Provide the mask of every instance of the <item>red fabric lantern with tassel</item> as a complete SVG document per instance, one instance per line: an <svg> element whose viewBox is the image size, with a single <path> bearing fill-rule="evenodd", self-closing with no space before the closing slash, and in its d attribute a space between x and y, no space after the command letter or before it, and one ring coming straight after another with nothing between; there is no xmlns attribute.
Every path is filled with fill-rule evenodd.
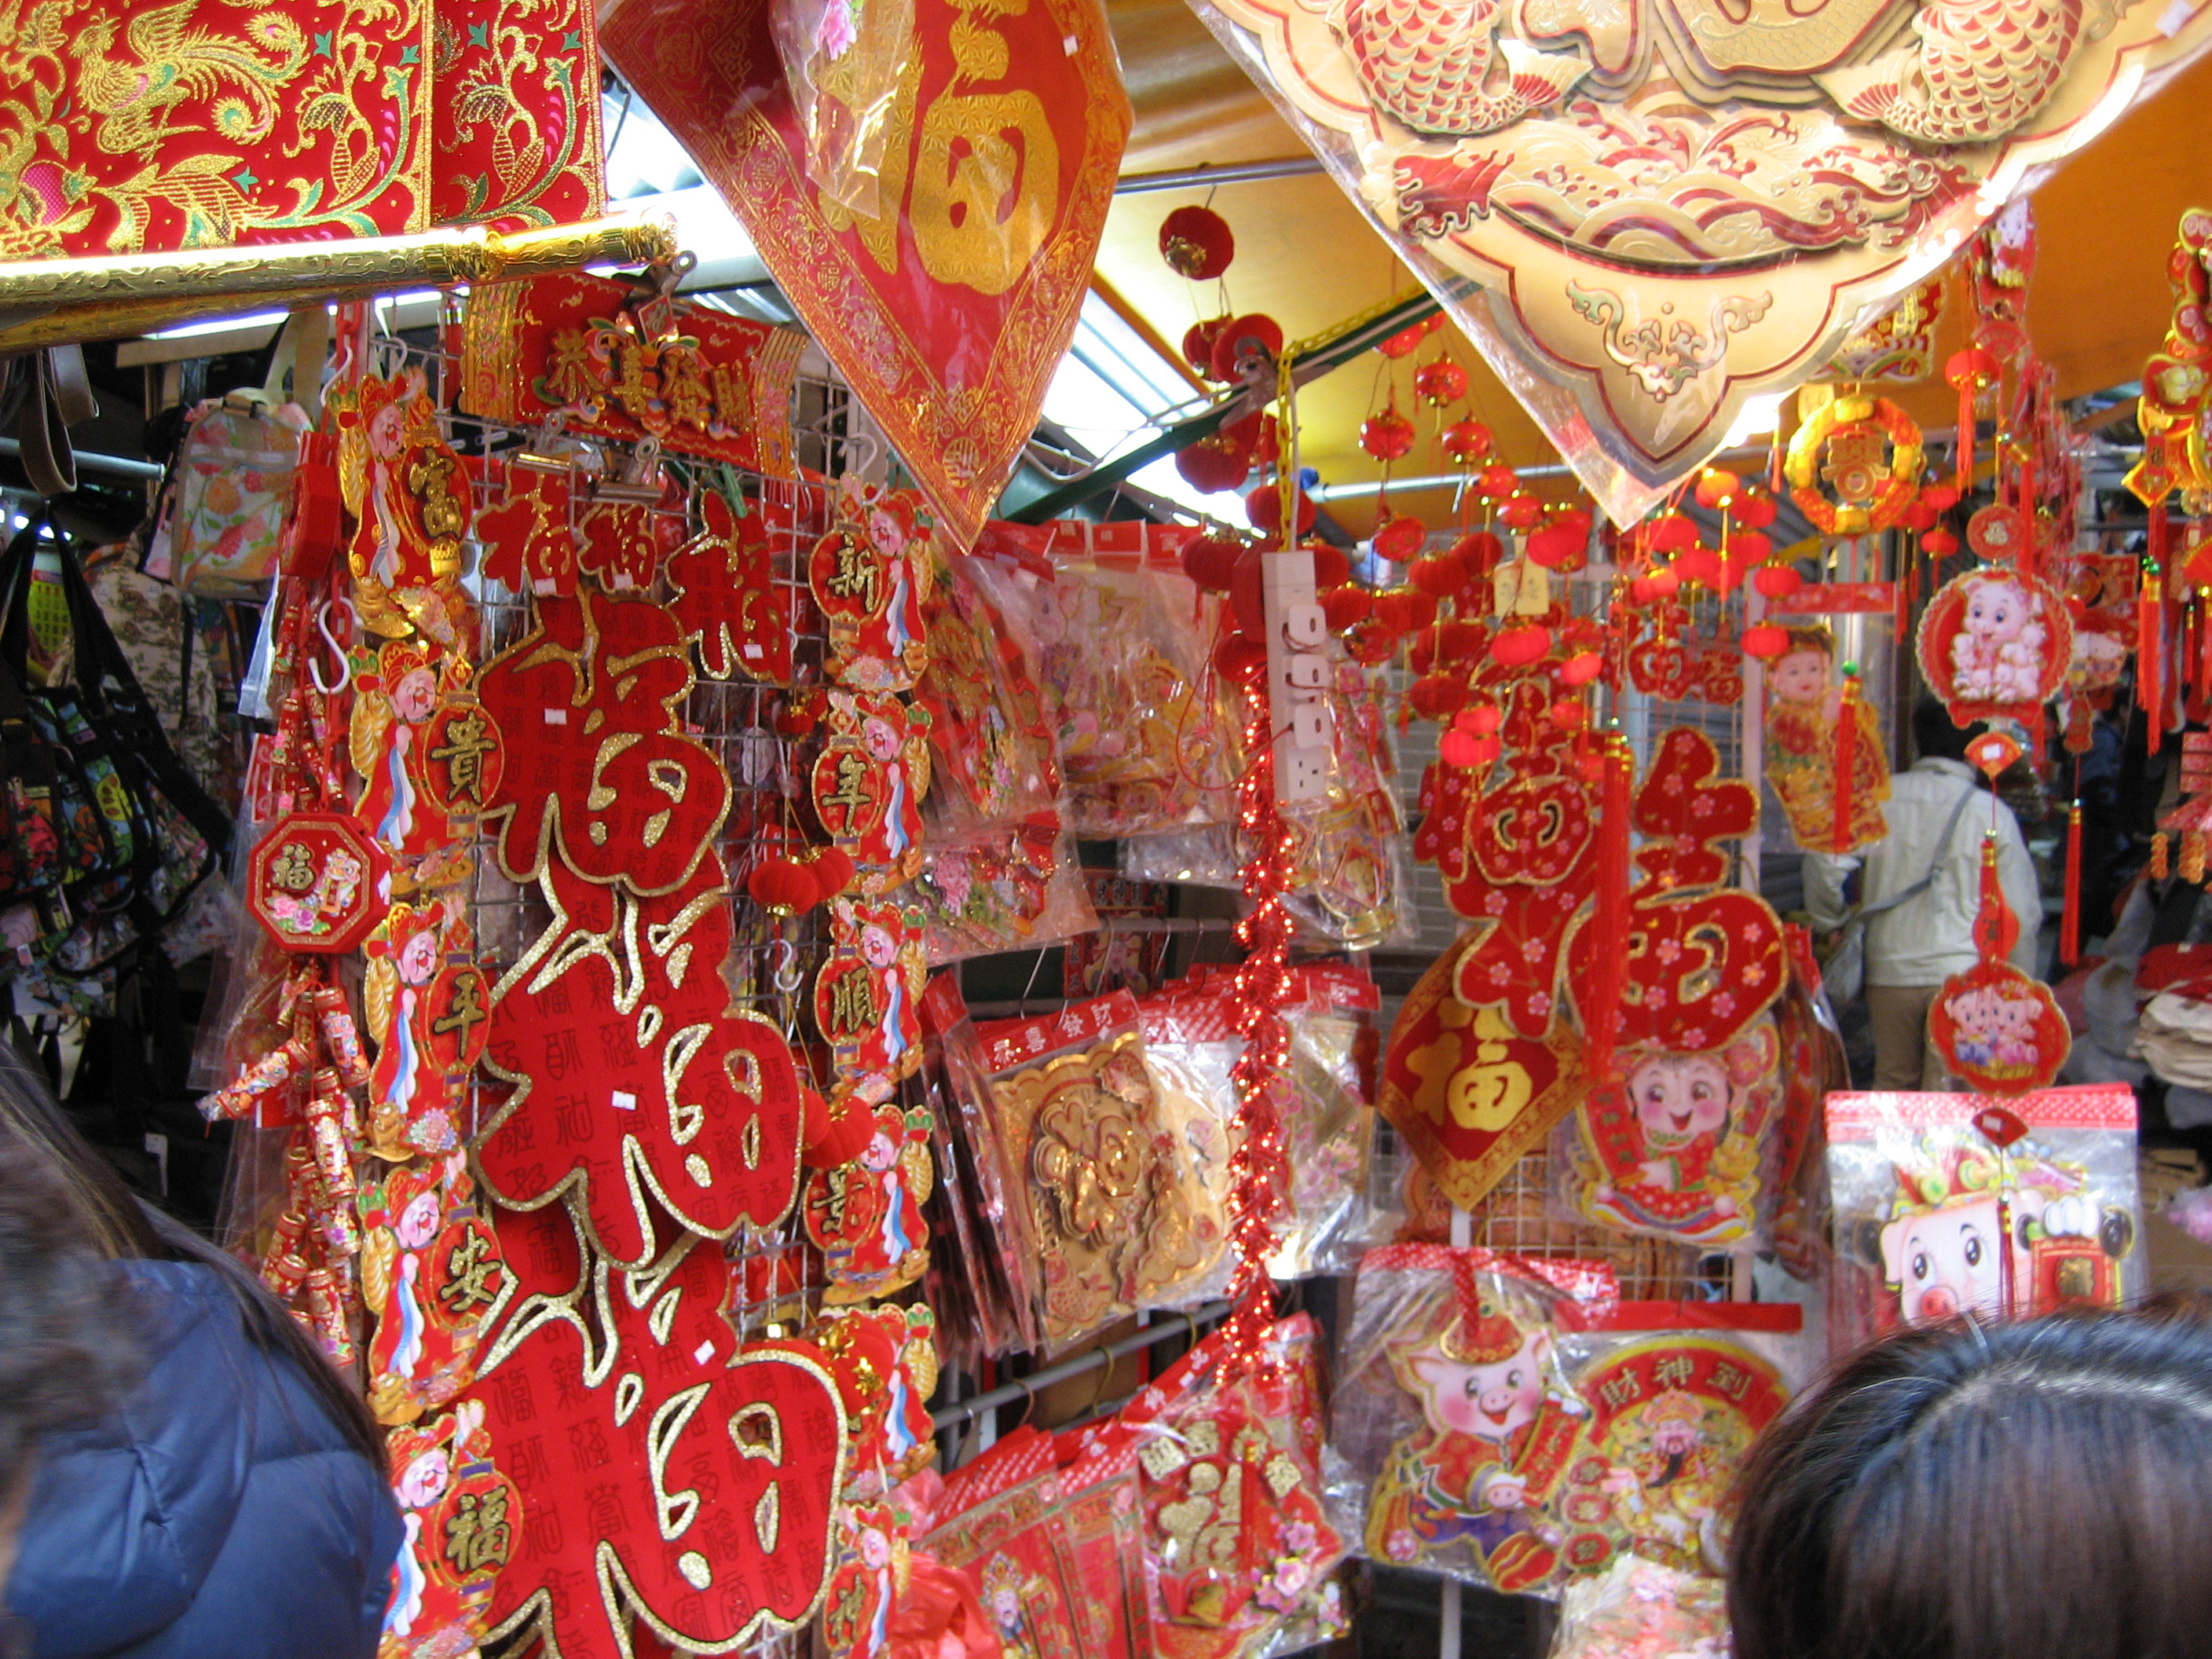
<svg viewBox="0 0 2212 1659"><path fill-rule="evenodd" d="M1230 226L1220 216L1202 206L1190 205L1173 210L1162 223L1158 243L1164 260L1175 272L1192 281L1212 281L1220 276L1233 261L1236 243Z"/></svg>
<svg viewBox="0 0 2212 1659"><path fill-rule="evenodd" d="M1946 362L1945 378L1959 392L1959 412L1955 450L1954 488L1960 496L1971 489L1974 468L1975 404L1979 392L1997 382L2002 369L1994 355L1979 347L1969 347L1953 355Z"/></svg>

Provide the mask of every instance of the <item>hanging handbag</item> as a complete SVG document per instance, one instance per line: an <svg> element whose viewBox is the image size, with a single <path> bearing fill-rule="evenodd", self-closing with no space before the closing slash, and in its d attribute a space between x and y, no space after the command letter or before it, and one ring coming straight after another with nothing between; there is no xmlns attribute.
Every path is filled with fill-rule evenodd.
<svg viewBox="0 0 2212 1659"><path fill-rule="evenodd" d="M197 888L222 867L230 840L230 822L175 754L88 586L69 540L42 519L24 526L0 559L0 699L11 678L52 767L54 817L61 855L66 926L44 951L58 971L79 977L99 972L177 918ZM60 592L71 650L66 671L41 685L30 683L31 590L40 544L49 536L58 561Z"/></svg>
<svg viewBox="0 0 2212 1659"><path fill-rule="evenodd" d="M1978 791L1970 781L1957 801L1934 848L1927 870L1917 882L1878 902L1860 907L1844 924L1840 940L1822 967L1821 978L1832 1007L1839 1008L1859 1000L1864 986L1864 939L1867 923L1874 917L1902 906L1929 889L1965 809Z"/></svg>

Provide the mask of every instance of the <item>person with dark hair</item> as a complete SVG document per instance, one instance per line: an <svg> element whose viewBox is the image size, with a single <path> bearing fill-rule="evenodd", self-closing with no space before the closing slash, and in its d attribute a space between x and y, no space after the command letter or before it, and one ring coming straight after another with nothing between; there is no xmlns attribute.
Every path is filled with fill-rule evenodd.
<svg viewBox="0 0 2212 1659"><path fill-rule="evenodd" d="M1858 1356L1767 1430L1742 1474L1729 1562L1728 1602L1735 1659L2178 1659L2212 1650L2212 1579L2202 1565L2212 1510L2212 1303L2197 1297L2163 1300L2137 1310L2069 1311L2029 1322L1988 1325L1965 1319L1902 1331Z"/></svg>
<svg viewBox="0 0 2212 1659"><path fill-rule="evenodd" d="M1808 852L1802 860L1806 907L1817 932L1844 927L1853 914L1844 893L1850 875L1862 871L1858 911L1863 919L1864 993L1876 1054L1872 1087L1880 1090L1941 1089L1947 1076L1944 1062L1927 1036L1928 1012L1943 982L1978 960L1972 928L1979 902L1982 839L1994 824L1998 841L1998 874L2003 894L2021 927L2010 959L2026 973L2036 972L2042 900L2033 864L2013 811L1984 789L1964 755L1984 726L1957 727L1942 702L1924 696L1913 710L1913 730L1918 757L1910 770L1895 775L1884 811L1888 833L1861 854L1845 856Z"/></svg>
<svg viewBox="0 0 2212 1659"><path fill-rule="evenodd" d="M137 1200L53 1103L42 1082L0 1043L0 1249L20 1248L129 1327L140 1370L132 1384L102 1389L113 1366L87 1364L88 1397L70 1424L48 1424L36 1391L16 1397L13 1353L0 1358L0 1417L16 1416L38 1439L16 1556L2 1598L39 1659L121 1655L146 1659L366 1659L374 1654L403 1529L386 1480L381 1432L362 1400L291 1316L236 1261ZM10 1210L36 1204L46 1194L43 1231L18 1245L3 1236Z"/></svg>

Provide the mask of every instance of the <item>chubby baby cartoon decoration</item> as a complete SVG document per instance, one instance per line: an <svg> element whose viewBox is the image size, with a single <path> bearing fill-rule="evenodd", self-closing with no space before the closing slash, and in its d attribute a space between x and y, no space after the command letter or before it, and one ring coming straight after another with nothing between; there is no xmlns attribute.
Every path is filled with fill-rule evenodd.
<svg viewBox="0 0 2212 1659"><path fill-rule="evenodd" d="M1575 1210L1603 1224L1696 1245L1724 1246L1748 1238L1755 1227L1764 1146L1781 1103L1780 1042L1771 1012L1762 1015L1721 1050L1685 1053L1641 1046L1621 1055L1618 1079L1595 1087L1572 1121L1566 1177L1568 1198Z"/></svg>
<svg viewBox="0 0 2212 1659"><path fill-rule="evenodd" d="M1834 641L1825 625L1790 628L1788 648L1768 667L1766 681L1765 775L1779 799L1799 846L1808 850L1844 854L1879 840L1887 833L1882 806L1890 794L1890 770L1876 714L1848 671L1841 686L1834 683Z"/></svg>
<svg viewBox="0 0 2212 1659"><path fill-rule="evenodd" d="M1960 726L1996 717L2015 718L2039 733L2042 706L2065 684L2072 659L2075 626L2063 599L2049 584L2017 568L1999 564L1969 571L1938 591L1923 614L1917 637L1918 659L1926 684Z"/></svg>
<svg viewBox="0 0 2212 1659"><path fill-rule="evenodd" d="M1473 1577L1505 1593L1540 1593L1580 1565L1601 1566L1616 1549L1602 1460L1587 1456L1588 1407L1569 1382L1557 1351L1561 1285L1603 1299L1612 1292L1609 1271L1577 1261L1522 1261L1481 1249L1411 1245L1372 1251L1363 1263L1328 1455L1339 1490L1364 1483L1366 1552L1375 1559ZM1347 1532L1364 1517L1342 1516Z"/></svg>
<svg viewBox="0 0 2212 1659"><path fill-rule="evenodd" d="M1954 1076L1980 1092L2005 1096L2023 1095L2049 1085L2070 1053L2070 1029L2049 987L2022 972L2006 959L2019 935L2019 923L2006 903L1996 874L1997 843L1994 833L1985 836L1982 851L1979 904L1973 933L1980 957L1973 966L1944 981L1929 1009L1929 1036Z"/></svg>

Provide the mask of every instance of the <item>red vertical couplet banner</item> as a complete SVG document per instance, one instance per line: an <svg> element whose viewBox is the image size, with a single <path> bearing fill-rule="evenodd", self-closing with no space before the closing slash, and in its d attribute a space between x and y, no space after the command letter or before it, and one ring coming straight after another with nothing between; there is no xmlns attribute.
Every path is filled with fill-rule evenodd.
<svg viewBox="0 0 2212 1659"><path fill-rule="evenodd" d="M808 140L771 31L769 0L623 0L603 11L599 40L609 59L684 144L744 224L775 278L910 470L950 534L963 548L974 540L1036 422L1047 386L1073 336L1132 118L1098 0L1034 0L1016 8L967 0L915 0L909 21L893 6L864 16L860 40L810 88L817 116L869 67L890 91L883 142L865 189L833 196L810 173Z"/></svg>

